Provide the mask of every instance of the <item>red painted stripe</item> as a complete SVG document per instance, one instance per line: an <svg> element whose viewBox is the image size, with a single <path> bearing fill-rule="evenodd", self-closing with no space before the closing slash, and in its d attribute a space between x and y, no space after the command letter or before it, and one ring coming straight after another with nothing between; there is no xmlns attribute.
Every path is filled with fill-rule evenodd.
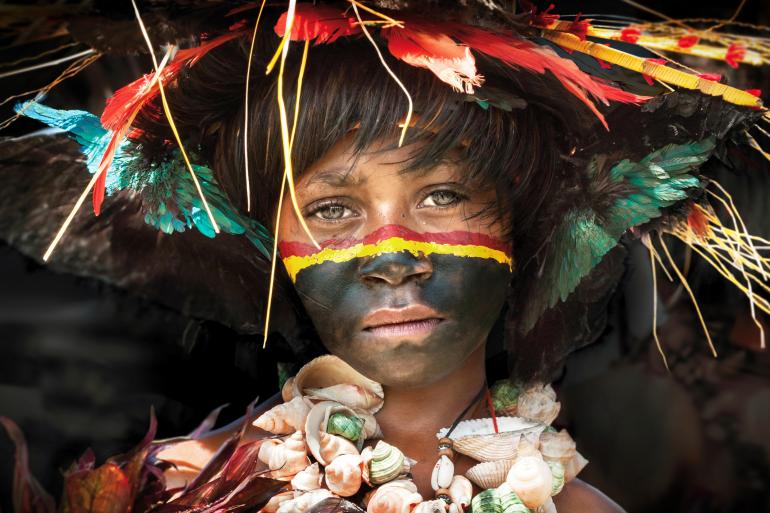
<svg viewBox="0 0 770 513"><path fill-rule="evenodd" d="M386 225L360 239L330 239L319 243L322 249L330 248L335 249L344 249L359 244L374 244L393 237L398 237L408 240L420 242L431 242L440 244L463 245L478 245L501 251L510 257L511 251L510 244L500 239L484 234L465 231L435 232L419 233L399 225ZM282 257L297 256L307 256L319 252L312 244L293 241L279 242L279 250Z"/></svg>

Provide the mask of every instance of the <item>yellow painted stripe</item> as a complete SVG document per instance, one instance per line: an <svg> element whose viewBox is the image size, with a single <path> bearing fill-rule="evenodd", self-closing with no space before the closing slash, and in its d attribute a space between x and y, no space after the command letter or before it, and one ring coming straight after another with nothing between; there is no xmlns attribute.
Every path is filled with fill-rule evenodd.
<svg viewBox="0 0 770 513"><path fill-rule="evenodd" d="M422 255L439 254L475 258L491 259L508 266L512 270L512 258L503 251L479 245L441 244L433 242L428 242L408 240L398 237L392 237L374 244L365 244L361 243L347 248L340 249L326 248L314 254L305 256L290 256L282 259L292 281L296 281L297 274L305 268L327 262L343 263L357 258L374 256L386 253L397 253L407 251L416 256Z"/></svg>

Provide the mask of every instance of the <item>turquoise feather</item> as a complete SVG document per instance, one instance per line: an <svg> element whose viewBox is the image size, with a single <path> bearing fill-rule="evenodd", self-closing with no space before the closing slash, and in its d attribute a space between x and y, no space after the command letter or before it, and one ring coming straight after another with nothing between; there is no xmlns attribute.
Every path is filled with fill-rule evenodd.
<svg viewBox="0 0 770 513"><path fill-rule="evenodd" d="M164 161L151 163L142 158L140 146L126 139L121 144L107 173L106 187L108 195L123 190L131 190L140 194L145 213L144 222L167 234L183 231L194 227L204 236L212 238L216 235L190 174L183 161L179 149L172 150ZM54 109L34 101L29 101L15 106L16 112L68 132L69 136L79 143L84 154L89 172L95 173L113 133L102 127L98 117L86 111ZM256 221L240 214L231 204L223 190L219 187L211 169L203 165L193 163L192 167L201 186L214 218L222 232L237 235L243 235L269 260L272 255L272 236L266 228ZM191 159L196 160L195 155L191 154Z"/></svg>
<svg viewBox="0 0 770 513"><path fill-rule="evenodd" d="M599 213L589 206L568 211L554 233L541 279L537 283L522 318L521 330L527 332L533 327L544 311L567 299L583 279L619 241L629 229L643 225L661 216L664 209L689 198L690 191L702 187L700 179L689 173L704 163L711 155L715 147L714 137L679 145L668 145L653 152L636 163L626 159L614 164L609 170L609 178L612 185L621 184L628 188L628 194L616 198L605 212ZM589 164L585 171L591 183L603 183L599 180L600 168L599 159L595 157ZM599 196L602 191L592 191Z"/></svg>

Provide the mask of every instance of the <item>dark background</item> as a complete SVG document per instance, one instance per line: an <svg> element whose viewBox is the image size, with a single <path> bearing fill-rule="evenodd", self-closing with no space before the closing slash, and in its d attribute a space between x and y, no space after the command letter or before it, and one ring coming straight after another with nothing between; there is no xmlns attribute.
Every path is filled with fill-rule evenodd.
<svg viewBox="0 0 770 513"><path fill-rule="evenodd" d="M631 246L628 275L612 306L613 322L602 341L572 356L558 385L564 409L559 422L570 430L582 452L591 462L580 476L609 494L630 512L669 511L695 512L770 511L770 369L767 352L756 351L758 342L746 325L746 304L702 266L696 265L691 273L721 356L716 360L711 358L688 301L675 287L663 288L661 337L669 355L672 372L666 372L649 337L651 295L648 266L639 247ZM92 281L54 274L0 243L0 413L17 421L28 439L32 471L55 497L61 493L61 472L88 447L94 448L98 461L132 447L146 431L151 406L159 417L159 438L187 432L215 407L229 402L221 417L223 423L241 416L246 404L258 396L265 398L277 389L276 365L261 357L261 339L238 336L221 326L195 321ZM55 89L46 102L54 107L81 108L97 113L114 90L152 67L146 56L118 58L106 57ZM768 237L767 177L735 180L736 198L753 231ZM706 3L647 1L647 5L674 17L729 17L739 2ZM609 13L655 19L619 1L583 2L560 1L556 13ZM718 62L687 62L698 67L723 72L746 88L770 89L770 71L742 66L736 73ZM0 80L1 98L49 82L62 68L49 69ZM10 512L9 491L12 451L0 433L0 506ZM749 0L737 20L770 25L770 7L765 1ZM35 53L34 45L0 49L0 63ZM13 136L41 128L37 123L22 118L0 135Z"/></svg>

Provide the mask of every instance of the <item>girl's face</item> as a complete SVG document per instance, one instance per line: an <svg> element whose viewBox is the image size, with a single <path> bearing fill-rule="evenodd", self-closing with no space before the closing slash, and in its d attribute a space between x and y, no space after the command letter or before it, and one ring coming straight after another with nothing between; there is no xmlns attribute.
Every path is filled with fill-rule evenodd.
<svg viewBox="0 0 770 513"><path fill-rule="evenodd" d="M467 357L485 341L505 302L511 269L511 247L503 238L502 224L477 214L496 200L495 192L462 184L463 167L446 161L429 170L405 171L405 163L411 148L385 149L383 145L369 148L355 160L348 140L341 140L307 170L296 183L296 194L305 222L322 249L313 246L294 213L288 193L284 198L278 235L280 256L326 348L368 377L391 387L412 387L430 384L462 366Z"/></svg>

